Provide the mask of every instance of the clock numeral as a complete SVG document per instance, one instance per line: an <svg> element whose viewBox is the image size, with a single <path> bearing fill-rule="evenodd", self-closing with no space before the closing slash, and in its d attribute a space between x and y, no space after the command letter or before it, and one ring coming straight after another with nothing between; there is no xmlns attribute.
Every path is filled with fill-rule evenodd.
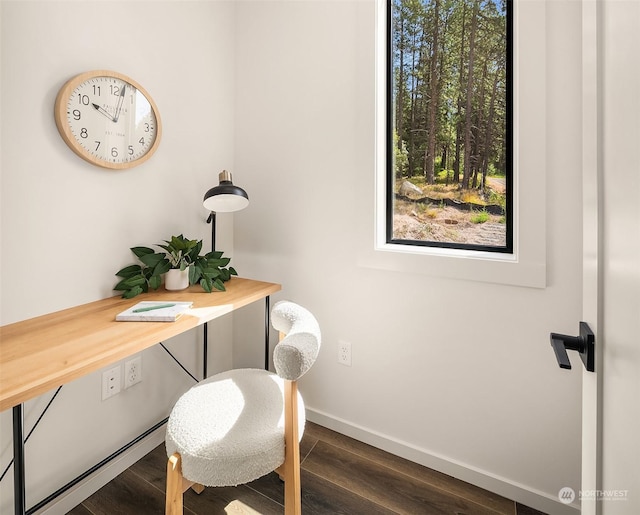
<svg viewBox="0 0 640 515"><path fill-rule="evenodd" d="M117 158L118 156L118 149L116 147L112 147L111 152L112 157Z"/></svg>
<svg viewBox="0 0 640 515"><path fill-rule="evenodd" d="M110 91L112 95L117 96L120 94L120 86L112 84L108 87L110 87Z"/></svg>
<svg viewBox="0 0 640 515"><path fill-rule="evenodd" d="M101 95L101 86L99 86L93 85L93 94L99 96Z"/></svg>
<svg viewBox="0 0 640 515"><path fill-rule="evenodd" d="M82 105L89 105L90 101L89 97L88 95L78 94L78 102Z"/></svg>
<svg viewBox="0 0 640 515"><path fill-rule="evenodd" d="M144 137L141 137L139 141L138 141L143 147L145 144L145 142Z"/></svg>
<svg viewBox="0 0 640 515"><path fill-rule="evenodd" d="M95 151L97 151L99 148L101 144L101 142L96 140L96 141L93 142L96 143Z"/></svg>
<svg viewBox="0 0 640 515"><path fill-rule="evenodd" d="M81 111L77 109L75 109L72 111L72 115L74 119L74 120L79 121L81 118Z"/></svg>
<svg viewBox="0 0 640 515"><path fill-rule="evenodd" d="M148 123L143 124L145 125L144 132L150 132L150 124Z"/></svg>
<svg viewBox="0 0 640 515"><path fill-rule="evenodd" d="M86 128L82 128L80 132L80 135L81 137L86 139L88 136L88 132Z"/></svg>
<svg viewBox="0 0 640 515"><path fill-rule="evenodd" d="M132 145L129 145L128 147L128 151L129 155L133 155L134 153L134 149Z"/></svg>

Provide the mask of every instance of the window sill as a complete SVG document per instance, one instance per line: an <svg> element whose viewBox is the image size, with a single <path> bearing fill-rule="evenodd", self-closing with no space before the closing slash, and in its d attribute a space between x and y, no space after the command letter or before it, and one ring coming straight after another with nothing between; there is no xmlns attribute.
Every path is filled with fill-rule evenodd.
<svg viewBox="0 0 640 515"><path fill-rule="evenodd" d="M525 260L519 259L513 254L499 254L466 250L415 247L393 244L382 244L368 251L361 252L358 257L358 265L364 267L413 274L425 275L444 278L537 288L544 288L546 284L546 268L544 259Z"/></svg>

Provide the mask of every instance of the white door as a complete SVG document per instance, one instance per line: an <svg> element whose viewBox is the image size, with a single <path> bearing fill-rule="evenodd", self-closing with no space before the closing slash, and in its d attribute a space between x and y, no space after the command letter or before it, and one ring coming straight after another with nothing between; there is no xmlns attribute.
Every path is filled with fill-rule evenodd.
<svg viewBox="0 0 640 515"><path fill-rule="evenodd" d="M636 0L583 0L583 170L584 232L583 317L596 332L596 373L583 372L583 450L581 503L583 515L640 514L640 353L640 173L640 60L637 53L640 46L640 3Z"/></svg>

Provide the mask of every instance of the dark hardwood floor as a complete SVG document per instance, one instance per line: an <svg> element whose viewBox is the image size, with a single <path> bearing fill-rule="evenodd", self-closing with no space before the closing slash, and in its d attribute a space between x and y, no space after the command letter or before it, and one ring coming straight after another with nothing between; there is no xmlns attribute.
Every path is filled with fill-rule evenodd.
<svg viewBox="0 0 640 515"><path fill-rule="evenodd" d="M321 514L370 515L383 514L518 515L542 515L538 511L448 476L387 453L312 423L308 423L301 444L302 468L302 510L304 515ZM139 515L164 514L164 497L166 456L163 444L154 450L70 512L73 515ZM276 474L272 473L249 484L231 488L207 488L200 496L189 490L184 494L185 515L236 514L283 514L283 486Z"/></svg>

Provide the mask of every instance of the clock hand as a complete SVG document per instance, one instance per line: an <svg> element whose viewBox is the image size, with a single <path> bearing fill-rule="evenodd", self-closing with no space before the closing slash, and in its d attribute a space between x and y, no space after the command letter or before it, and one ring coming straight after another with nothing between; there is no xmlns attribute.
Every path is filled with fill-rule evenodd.
<svg viewBox="0 0 640 515"><path fill-rule="evenodd" d="M113 116L113 121L116 122L118 121L120 114L122 105L124 98L126 87L126 85L123 85L121 89L121 90L117 104L114 117Z"/></svg>
<svg viewBox="0 0 640 515"><path fill-rule="evenodd" d="M113 119L112 115L105 110L105 109L98 105L94 103L92 103L92 105L95 109L106 117L113 121Z"/></svg>

